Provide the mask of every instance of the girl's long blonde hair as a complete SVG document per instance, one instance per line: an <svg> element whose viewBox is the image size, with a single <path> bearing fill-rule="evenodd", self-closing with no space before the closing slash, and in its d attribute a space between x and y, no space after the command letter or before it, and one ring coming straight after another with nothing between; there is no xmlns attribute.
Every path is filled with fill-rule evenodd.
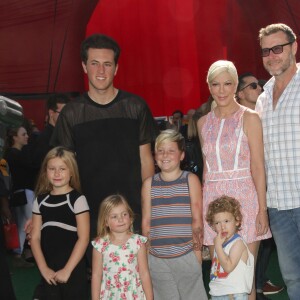
<svg viewBox="0 0 300 300"><path fill-rule="evenodd" d="M132 210L127 201L122 195L117 194L115 195L111 195L107 197L101 202L98 215L97 230L97 234L98 238L102 238L109 235L110 231L109 226L108 228L107 223L108 217L112 209L122 204L125 206L129 214L131 220L131 224L130 231L133 232L133 228L134 214Z"/></svg>
<svg viewBox="0 0 300 300"><path fill-rule="evenodd" d="M80 178L77 164L74 152L64 147L56 147L49 151L43 161L38 178L35 191L35 195L37 196L42 194L49 193L53 188L47 177L47 168L48 162L52 159L56 158L60 158L67 166L70 172L70 186L77 191L81 192Z"/></svg>

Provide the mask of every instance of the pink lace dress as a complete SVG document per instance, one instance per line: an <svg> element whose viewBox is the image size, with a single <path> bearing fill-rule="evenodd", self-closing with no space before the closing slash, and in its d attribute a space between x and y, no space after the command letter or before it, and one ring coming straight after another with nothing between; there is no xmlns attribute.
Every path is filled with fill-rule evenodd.
<svg viewBox="0 0 300 300"><path fill-rule="evenodd" d="M259 207L256 189L251 175L250 164L250 151L247 137L244 133L243 128L243 115L246 109L245 107L241 107L238 111L233 114L230 118L220 119L216 117L214 111L210 112L207 117L201 133L203 140L203 152L205 156L206 171L204 175L203 201L204 203L204 216L206 215L207 209L210 202L223 195L231 196L238 200L241 204L243 217L242 229L239 233L247 243L272 237L270 230L264 236L256 236L255 222ZM204 220L204 245L213 245L213 240L216 234Z"/></svg>

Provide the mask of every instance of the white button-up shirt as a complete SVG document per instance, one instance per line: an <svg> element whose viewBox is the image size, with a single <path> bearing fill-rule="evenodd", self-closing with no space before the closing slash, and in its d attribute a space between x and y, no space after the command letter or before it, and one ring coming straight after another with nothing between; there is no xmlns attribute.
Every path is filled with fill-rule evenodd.
<svg viewBox="0 0 300 300"><path fill-rule="evenodd" d="M263 127L265 161L267 181L267 203L268 207L277 208L280 210L286 210L300 207L300 70L298 66L298 70L289 83L280 97L276 106L275 110L273 110L273 89L275 81L274 77L270 79L264 87L264 93L259 96L256 106L256 110L260 115Z"/></svg>

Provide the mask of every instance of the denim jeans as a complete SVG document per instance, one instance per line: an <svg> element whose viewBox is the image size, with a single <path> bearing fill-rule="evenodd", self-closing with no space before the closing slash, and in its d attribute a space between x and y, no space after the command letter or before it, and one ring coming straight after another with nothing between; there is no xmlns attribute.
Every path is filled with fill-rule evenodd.
<svg viewBox="0 0 300 300"><path fill-rule="evenodd" d="M278 210L274 208L268 208L269 213L270 225L277 248L279 264L284 281L287 287L287 292L290 300L298 300L300 291L300 208L288 210Z"/></svg>
<svg viewBox="0 0 300 300"><path fill-rule="evenodd" d="M228 295L220 296L212 296L211 300L248 300L248 294L246 293L241 293L237 294Z"/></svg>

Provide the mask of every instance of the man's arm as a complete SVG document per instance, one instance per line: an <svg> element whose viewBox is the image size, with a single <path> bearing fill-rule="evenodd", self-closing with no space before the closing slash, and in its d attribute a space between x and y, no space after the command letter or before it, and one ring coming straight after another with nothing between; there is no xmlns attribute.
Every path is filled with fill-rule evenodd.
<svg viewBox="0 0 300 300"><path fill-rule="evenodd" d="M154 175L154 162L153 157L151 151L151 145L149 142L148 144L140 145L139 150L140 148L140 153L141 169L142 181L146 180L145 179Z"/></svg>

